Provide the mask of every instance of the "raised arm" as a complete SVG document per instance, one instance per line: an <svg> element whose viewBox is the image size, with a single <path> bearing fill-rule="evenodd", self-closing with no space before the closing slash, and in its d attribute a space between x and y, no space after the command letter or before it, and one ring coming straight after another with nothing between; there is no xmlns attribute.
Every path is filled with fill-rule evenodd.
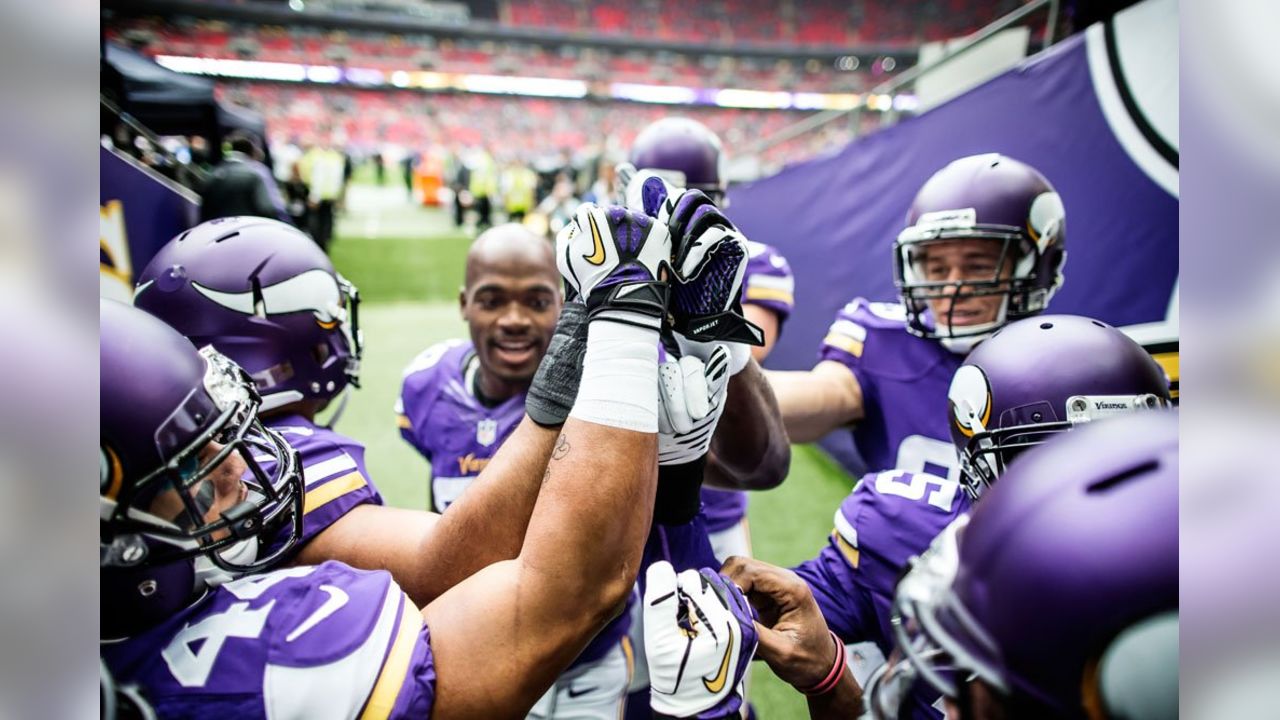
<svg viewBox="0 0 1280 720"><path fill-rule="evenodd" d="M489 566L450 589L424 609L437 668L437 695L433 718L522 716L624 602L635 580L653 508L657 466L658 326L666 311L666 286L658 280L660 262L670 257L670 241L664 227L620 209L603 210L586 204L558 239L557 256L561 271L583 298L591 316L581 386L570 417L556 439L518 557Z"/></svg>
<svg viewBox="0 0 1280 720"><path fill-rule="evenodd" d="M729 386L725 412L713 438L704 481L714 487L739 490L766 490L778 486L788 474L790 459L790 443L775 396L760 366L753 359L743 370L732 377Z"/></svg>
<svg viewBox="0 0 1280 720"><path fill-rule="evenodd" d="M862 419L864 415L864 399L861 386L853 372L839 362L824 360L808 371L766 371L765 374L773 391L791 442L814 442L833 430Z"/></svg>
<svg viewBox="0 0 1280 720"><path fill-rule="evenodd" d="M530 391L529 412L541 422L525 417L475 481L446 515L374 505L357 506L305 547L298 559L303 563L315 563L338 558L356 567L388 569L414 602L423 607L453 586L489 564L517 557L557 438L577 394L587 339L586 306L576 303L566 305Z"/></svg>

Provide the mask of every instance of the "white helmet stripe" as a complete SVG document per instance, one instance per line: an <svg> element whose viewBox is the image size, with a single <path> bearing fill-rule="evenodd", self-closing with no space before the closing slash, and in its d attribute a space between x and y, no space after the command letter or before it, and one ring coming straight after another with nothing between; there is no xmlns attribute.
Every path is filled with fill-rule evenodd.
<svg viewBox="0 0 1280 720"><path fill-rule="evenodd" d="M292 277L279 283L263 287L262 294L265 311L272 314L283 314L308 310L314 313L319 320L328 322L342 317L341 293L337 282L331 274L321 269L313 269ZM254 313L253 293L249 291L232 293L215 290L193 282L192 286L204 296L224 307L248 315Z"/></svg>

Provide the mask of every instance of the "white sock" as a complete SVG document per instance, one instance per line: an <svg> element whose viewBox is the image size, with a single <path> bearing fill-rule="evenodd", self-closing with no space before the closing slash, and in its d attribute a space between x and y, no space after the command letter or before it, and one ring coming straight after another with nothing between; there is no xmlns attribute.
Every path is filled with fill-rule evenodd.
<svg viewBox="0 0 1280 720"><path fill-rule="evenodd" d="M641 432L656 433L658 429L657 347L659 340L657 331L627 324L598 320L589 325L583 373L577 398L569 417L602 425Z"/></svg>

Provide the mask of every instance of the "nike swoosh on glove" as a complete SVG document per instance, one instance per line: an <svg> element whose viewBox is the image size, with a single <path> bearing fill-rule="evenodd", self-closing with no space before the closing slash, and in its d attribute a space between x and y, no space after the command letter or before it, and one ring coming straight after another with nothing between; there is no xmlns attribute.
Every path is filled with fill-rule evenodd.
<svg viewBox="0 0 1280 720"><path fill-rule="evenodd" d="M743 682L757 645L754 612L739 589L713 569L687 570L677 575L670 562L660 561L647 568L644 601L644 640L651 687L651 706L655 712L668 716L686 718L722 718L738 712L742 705Z"/></svg>
<svg viewBox="0 0 1280 720"><path fill-rule="evenodd" d="M601 319L658 329L666 313L669 289L665 277L670 273L671 239L666 227L646 216L618 206L601 207L585 202L576 212L573 220L557 234L556 245L557 266L568 286L582 298L592 321Z"/></svg>

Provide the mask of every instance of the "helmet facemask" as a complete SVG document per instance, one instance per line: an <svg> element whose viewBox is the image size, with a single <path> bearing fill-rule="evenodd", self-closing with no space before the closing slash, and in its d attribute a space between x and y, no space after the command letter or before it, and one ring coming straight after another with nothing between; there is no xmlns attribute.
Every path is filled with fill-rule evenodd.
<svg viewBox="0 0 1280 720"><path fill-rule="evenodd" d="M1049 265L1060 267L1061 261L1045 263L1040 243L1021 228L998 225L974 225L964 212L955 212L937 220L928 215L900 233L894 244L894 263L895 279L907 316L907 329L915 335L939 340L953 352L967 352L978 342L1009 322L1043 312L1060 281L1060 276L1047 283L1039 275ZM925 265L930 247L963 240L986 240L998 245L997 259L990 276L951 281L929 280ZM954 314L961 298L1002 296L995 318L986 322L956 326ZM937 317L930 307L930 301L955 298L946 316ZM1059 246L1049 245L1049 252L1061 254Z"/></svg>
<svg viewBox="0 0 1280 720"><path fill-rule="evenodd" d="M1078 425L1118 414L1141 410L1165 408L1170 405L1165 399L1150 393L1127 396L1097 396L1079 395L1068 398L1062 414L1066 420L1049 419L1059 417L1046 402L1013 410L1018 416L1011 425L987 430L978 422L964 447L960 451L960 481L966 492L975 500L1003 473L1010 463L1027 450L1051 440L1055 436L1071 430Z"/></svg>
<svg viewBox="0 0 1280 720"><path fill-rule="evenodd" d="M208 347L200 351L206 362L204 389L219 414L210 423L205 415L208 402L200 403L196 392L154 435L162 457L170 458L164 465L126 487L108 449L104 448L101 499L102 565L122 568L170 563L191 558L235 576L268 570L288 557L301 534L303 507L303 486L297 453L279 435L263 426L256 415L261 401L246 373L225 357ZM215 500L215 475L234 454L244 465L242 498L211 520L205 518ZM257 545L268 546L287 528L282 540L266 557L258 557ZM163 499L171 508L158 515L157 501Z"/></svg>

